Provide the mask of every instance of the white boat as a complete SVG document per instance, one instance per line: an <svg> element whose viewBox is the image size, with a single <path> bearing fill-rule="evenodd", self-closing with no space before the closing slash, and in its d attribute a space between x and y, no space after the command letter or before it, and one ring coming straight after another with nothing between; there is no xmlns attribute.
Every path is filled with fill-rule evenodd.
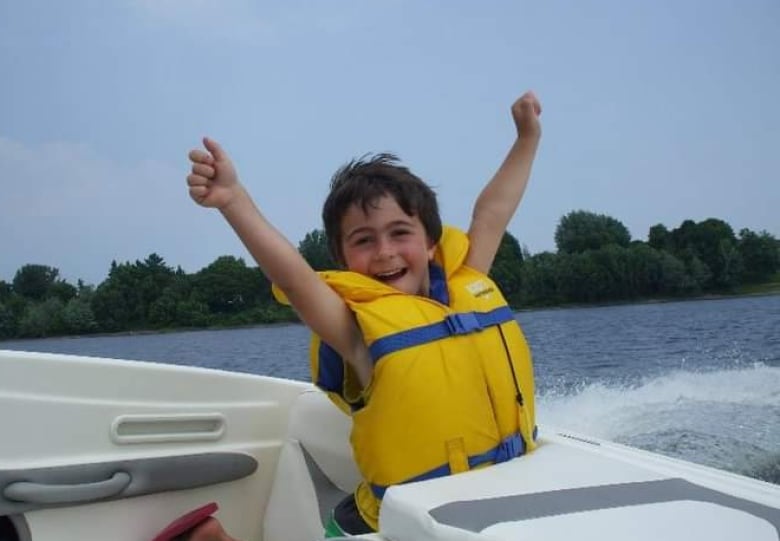
<svg viewBox="0 0 780 541"><path fill-rule="evenodd" d="M233 536L244 541L311 541L322 538L322 519L335 502L355 487L359 478L348 447L349 419L312 386L302 382L182 366L62 355L0 351L0 540L7 541L149 541L173 519L210 501L219 503L218 517ZM379 541L531 540L558 541L664 540L751 541L778 540L780 527L780 486L541 425L537 451L502 464L449 477L391 487L384 497L378 533L358 538Z"/></svg>

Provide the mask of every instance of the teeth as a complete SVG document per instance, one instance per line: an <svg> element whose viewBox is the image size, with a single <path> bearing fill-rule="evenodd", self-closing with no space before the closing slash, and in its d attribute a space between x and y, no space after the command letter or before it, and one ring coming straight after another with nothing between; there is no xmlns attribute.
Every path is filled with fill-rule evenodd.
<svg viewBox="0 0 780 541"><path fill-rule="evenodd" d="M398 270L390 271L381 273L377 273L376 276L378 278L389 278L397 275L403 272L403 268Z"/></svg>

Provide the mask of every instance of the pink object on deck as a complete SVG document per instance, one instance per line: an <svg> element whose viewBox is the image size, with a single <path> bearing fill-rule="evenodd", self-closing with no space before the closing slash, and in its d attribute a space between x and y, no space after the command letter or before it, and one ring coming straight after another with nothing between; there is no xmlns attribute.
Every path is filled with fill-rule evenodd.
<svg viewBox="0 0 780 541"><path fill-rule="evenodd" d="M218 506L215 502L211 502L203 506L189 512L173 521L155 536L152 541L173 541L178 536L187 532L203 522L218 510Z"/></svg>

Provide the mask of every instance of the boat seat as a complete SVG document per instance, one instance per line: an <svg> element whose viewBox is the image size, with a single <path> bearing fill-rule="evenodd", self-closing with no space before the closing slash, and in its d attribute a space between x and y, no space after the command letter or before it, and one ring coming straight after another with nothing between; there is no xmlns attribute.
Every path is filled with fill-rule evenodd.
<svg viewBox="0 0 780 541"><path fill-rule="evenodd" d="M746 483L739 480L741 492L729 494L734 488L736 476L617 445L560 433L539 438L537 451L496 465L451 476L390 487L384 497L380 513L380 530L385 537L394 541L485 541L537 539L547 541L601 541L605 539L630 539L634 541L680 541L694 539L728 541L736 539L775 540L780 529L780 513L769 497L767 486L758 485L752 499Z"/></svg>
<svg viewBox="0 0 780 541"><path fill-rule="evenodd" d="M344 497L355 490L360 480L360 476L352 458L349 436L352 421L332 403L322 391L310 390L302 393L296 400L291 409L286 439L281 450L265 516L263 541L314 541L323 538L323 524L328 520L332 508Z"/></svg>

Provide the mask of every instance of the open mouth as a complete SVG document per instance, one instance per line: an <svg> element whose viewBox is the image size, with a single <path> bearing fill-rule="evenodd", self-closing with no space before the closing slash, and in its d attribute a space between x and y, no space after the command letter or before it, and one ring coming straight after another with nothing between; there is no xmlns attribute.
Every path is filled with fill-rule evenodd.
<svg viewBox="0 0 780 541"><path fill-rule="evenodd" d="M407 274L407 268L386 272L378 273L374 275L377 280L384 282L392 282L397 280L401 278Z"/></svg>

